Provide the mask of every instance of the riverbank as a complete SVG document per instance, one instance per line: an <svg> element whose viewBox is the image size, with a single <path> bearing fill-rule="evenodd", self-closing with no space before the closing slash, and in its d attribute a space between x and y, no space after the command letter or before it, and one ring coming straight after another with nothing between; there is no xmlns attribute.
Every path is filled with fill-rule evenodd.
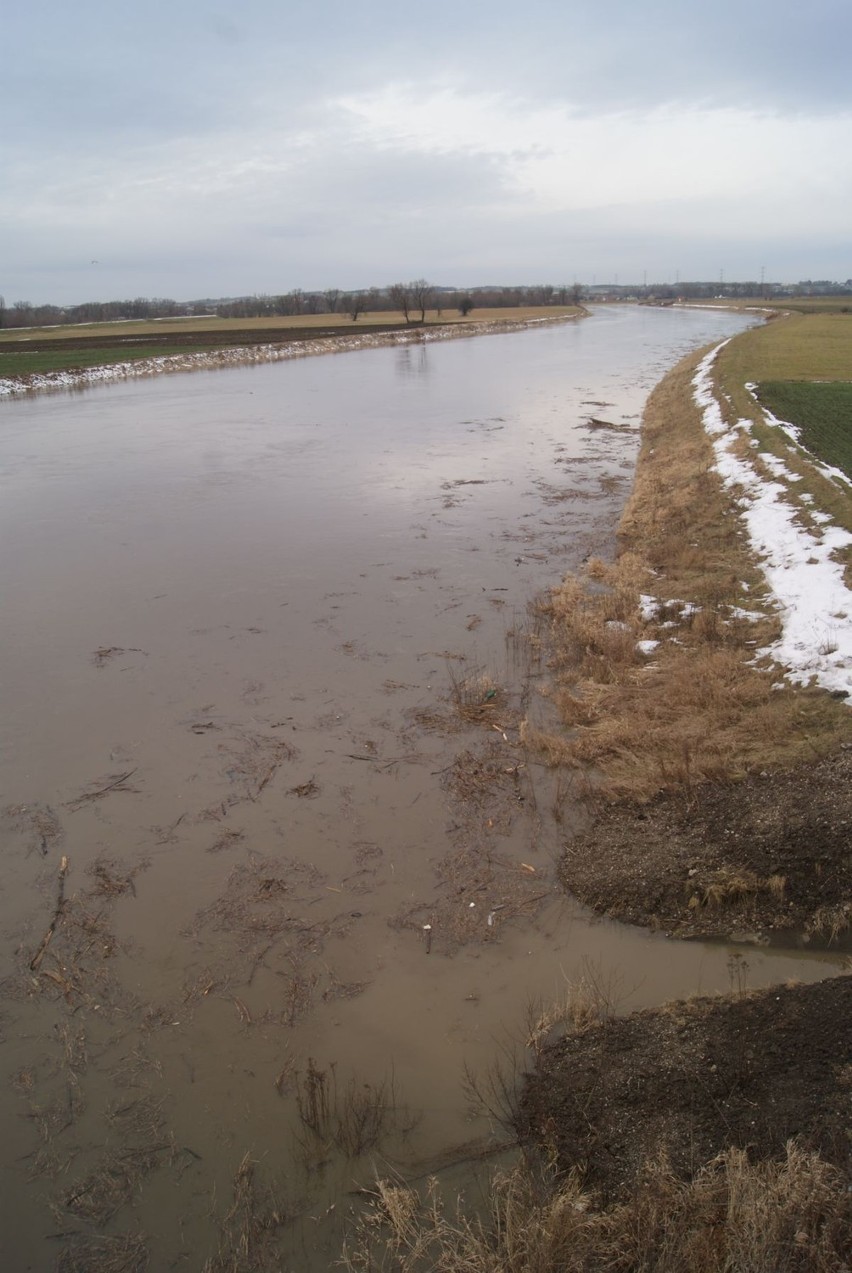
<svg viewBox="0 0 852 1273"><path fill-rule="evenodd" d="M321 336L307 328L291 332L283 325L275 341L249 337L251 333L204 333L204 341L214 347L148 355L139 351L131 358L115 357L86 366L67 365L51 370L0 374L0 398L57 390L78 389L130 379L239 366L253 366L293 359L373 348L414 345L487 334L515 332L539 326L557 324L583 317L586 311L577 308L567 312L524 317L474 318L449 322L437 322L422 326L382 323L361 330L347 329ZM57 335L50 342L50 349L57 352L65 343L75 350L65 354L66 361L83 360L77 346L85 343L64 340ZM6 356L16 351L11 341L0 344L0 373ZM168 333L157 332L158 343L169 344ZM180 338L191 344L194 333L181 331ZM89 348L92 358L100 356ZM228 339L226 346L215 343ZM84 342L91 347L91 337Z"/></svg>
<svg viewBox="0 0 852 1273"><path fill-rule="evenodd" d="M776 429L745 419L731 407L730 368L742 375L735 338L724 350L729 360L688 359L662 382L648 402L634 491L622 519L616 563L588 562L585 577L569 577L542 602L552 654L550 693L565 727L557 733L527 729L526 741L543 760L584 774L595 819L590 830L568 842L559 872L567 890L603 914L687 936L750 936L761 941L780 931L812 941L838 941L852 924L848 843L852 814L848 750L852 744L852 594L848 587L850 487ZM748 336L776 339L781 321Z"/></svg>
<svg viewBox="0 0 852 1273"><path fill-rule="evenodd" d="M848 486L790 440L786 426L765 421L752 394L750 424L733 406L732 368L743 369L737 337L708 385L708 355L688 358L660 384L647 405L635 488L621 523L619 557L612 566L592 559L583 575L567 579L540 604L552 663L547 695L561 712L562 729L524 729L530 752L583 790L591 827L567 839L559 870L564 888L602 915L683 937L845 948L851 925L852 742L850 664L844 625L852 606L837 590L849 581ZM747 947L729 956L730 994L684 1000L624 1016L617 987L595 972L568 987L564 999L529 1015L525 1057L484 1082L492 1106L526 1149L521 1165L490 1180L487 1217L443 1205L435 1188L425 1201L398 1183L382 1182L347 1251L349 1269L458 1269L526 1273L543 1268L771 1273L778 1269L846 1273L852 1233L848 1120L852 1039L852 977L750 991ZM805 644L797 610L805 604L814 635ZM772 519L749 516L771 492ZM786 593L782 567L792 568L800 593ZM827 641L820 616L826 601L835 627ZM735 453L728 460L718 444L723 434ZM732 468L734 457L763 479ZM753 533L769 520L771 541Z"/></svg>
<svg viewBox="0 0 852 1273"><path fill-rule="evenodd" d="M383 1180L347 1242L344 1265L361 1273L377 1268L415 1273L427 1267L437 1273L536 1273L545 1268L571 1273L631 1273L647 1269L697 1273L845 1272L852 1233L852 1204L848 1188L849 1019L852 1012L852 977L842 977L810 986L787 986L754 993L739 988L725 998L700 998L619 1018L603 995L579 987L565 1008L563 1037L549 1044L536 1043L536 1061L519 1100L503 1103L503 1115L528 1149L516 1168L493 1175L484 1219L469 1207L444 1204L433 1180L425 1199L398 1181ZM742 985L748 978L746 963L733 970Z"/></svg>

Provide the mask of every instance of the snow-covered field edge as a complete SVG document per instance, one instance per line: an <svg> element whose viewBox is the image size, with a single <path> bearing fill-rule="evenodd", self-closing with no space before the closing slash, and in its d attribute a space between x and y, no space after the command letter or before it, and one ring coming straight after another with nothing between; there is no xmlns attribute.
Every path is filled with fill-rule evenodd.
<svg viewBox="0 0 852 1273"><path fill-rule="evenodd" d="M715 467L727 488L734 493L754 553L764 573L783 626L780 639L758 653L758 657L768 655L779 664L788 680L801 684L813 682L852 703L852 591L845 585L843 565L837 560L837 552L851 544L852 536L818 509L809 510L811 526L804 526L790 497L790 486L801 480L776 457L761 453L761 464L774 475L770 480L755 465L735 452L734 444L745 435L752 452L759 447L748 420L740 420L733 426L726 424L714 385L713 366L725 340L700 360L693 381L694 398L715 451ZM845 476L830 472L814 458L814 467L848 487ZM794 438L794 427L772 419Z"/></svg>

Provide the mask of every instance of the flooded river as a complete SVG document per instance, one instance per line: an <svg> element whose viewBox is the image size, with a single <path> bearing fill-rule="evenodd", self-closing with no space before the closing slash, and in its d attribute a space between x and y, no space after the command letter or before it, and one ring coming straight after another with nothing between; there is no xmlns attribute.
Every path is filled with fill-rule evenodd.
<svg viewBox="0 0 852 1273"><path fill-rule="evenodd" d="M410 1178L485 1154L504 1133L472 1105L463 1072L484 1073L523 1036L530 1003L559 996L567 978L592 977L626 1010L686 994L831 974L832 958L683 943L594 919L554 887L559 843L577 815L570 789L523 754L518 726L545 709L528 603L591 553L608 556L637 455L639 419L648 391L684 352L741 329L748 320L730 313L622 308L600 310L584 321L505 335L364 351L260 367L155 379L0 404L2 487L2 1042L3 1173L0 1242L4 1269L134 1268L145 1247L153 1269L263 1268L265 1244L278 1244L286 1268L324 1271L338 1254L351 1192L381 1169ZM234 1263L243 1241L251 1262Z"/></svg>

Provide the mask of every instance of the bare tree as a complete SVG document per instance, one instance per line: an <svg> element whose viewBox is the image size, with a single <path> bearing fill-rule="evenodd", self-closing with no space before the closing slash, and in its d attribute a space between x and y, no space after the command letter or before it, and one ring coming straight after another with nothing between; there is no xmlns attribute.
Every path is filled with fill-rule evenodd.
<svg viewBox="0 0 852 1273"><path fill-rule="evenodd" d="M473 310L474 306L473 298L469 295L466 294L459 298L458 305L458 311L461 316L465 317Z"/></svg>
<svg viewBox="0 0 852 1273"><path fill-rule="evenodd" d="M410 282L409 287L413 307L420 310L420 322L425 323L427 309L433 301L434 295L434 288L423 278Z"/></svg>
<svg viewBox="0 0 852 1273"><path fill-rule="evenodd" d="M4 327L6 306L5 303L5 298L0 294L0 328Z"/></svg>
<svg viewBox="0 0 852 1273"><path fill-rule="evenodd" d="M365 311L366 299L363 293L357 292L347 293L343 298L345 312L349 315L353 322L356 322L359 316Z"/></svg>
<svg viewBox="0 0 852 1273"><path fill-rule="evenodd" d="M401 283L397 283L388 288L388 296L394 308L400 310L403 314L406 323L410 323L410 313L412 301L409 285Z"/></svg>
<svg viewBox="0 0 852 1273"><path fill-rule="evenodd" d="M329 313L333 314L336 312L341 293L339 289L329 289L324 292L325 302Z"/></svg>

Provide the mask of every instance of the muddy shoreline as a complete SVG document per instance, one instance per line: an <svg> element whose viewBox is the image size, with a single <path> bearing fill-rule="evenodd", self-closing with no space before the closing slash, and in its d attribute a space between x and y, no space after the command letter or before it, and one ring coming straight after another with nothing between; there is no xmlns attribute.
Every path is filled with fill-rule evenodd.
<svg viewBox="0 0 852 1273"><path fill-rule="evenodd" d="M694 607L717 617L692 639L689 667L681 682L654 676L660 665L609 674L626 691L597 713L604 679L588 678L567 701L581 728L591 723L603 736L597 780L586 793L590 825L566 839L557 872L564 888L603 917L681 939L743 942L730 956L730 991L716 998L688 998L626 1016L598 982L574 986L545 1043L536 1038L536 1056L522 1088L517 1120L522 1135L556 1159L563 1181L577 1179L601 1208L630 1207L669 1188L669 1206L737 1160L760 1170L794 1173L800 1153L834 1180L838 1245L848 1251L850 1154L848 1124L852 1030L852 978L842 975L805 986L793 983L752 991L749 962L761 948L780 947L842 952L852 948L852 737L837 694L811 687L789 691L775 675L774 695L791 694L786 731L782 717L753 736L725 734L735 714L731 657L726 681L714 687L708 675L716 649L733 639L719 623L719 596L710 589ZM736 528L736 509L695 497L679 510L663 471L681 462L683 486L702 470L699 425L690 438L675 429L692 411L682 371L664 380L646 410L636 486L620 531L621 553L634 570L634 579L620 581L635 608L636 579L673 577L681 559L653 546L675 532L697 552L724 525ZM640 695L650 708L642 719L659 722L673 695L686 730L680 757L650 748L647 734L605 734L620 712L635 719ZM719 549L671 587L690 599L712 569L728 568L732 580L744 578L742 559L720 540ZM787 1267L845 1269L843 1262L811 1263L804 1227L789 1238L797 1257ZM716 696L720 715L698 726L698 709ZM766 709L758 692L744 705L743 718ZM779 744L798 731L803 745L785 756ZM630 791L624 770L632 764L641 778ZM584 691L594 704L585 720L578 706ZM659 732L668 744L674 731L670 720ZM743 663L753 658L754 640L744 646ZM718 1236L727 1241L730 1212Z"/></svg>

